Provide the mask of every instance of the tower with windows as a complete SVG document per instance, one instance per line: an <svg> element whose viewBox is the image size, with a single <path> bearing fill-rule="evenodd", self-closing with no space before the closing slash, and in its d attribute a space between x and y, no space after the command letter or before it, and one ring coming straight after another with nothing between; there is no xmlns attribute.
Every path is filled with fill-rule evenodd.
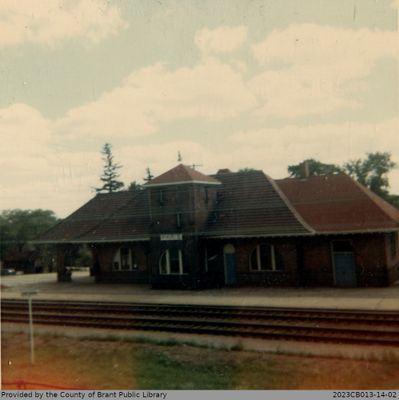
<svg viewBox="0 0 399 400"><path fill-rule="evenodd" d="M217 194L217 188L220 182L213 178L203 174L190 167L181 164L150 181L144 186L148 193L150 220L150 229L151 237L150 241L151 253L149 262L151 270L151 282L154 287L196 287L201 285L201 277L204 272L203 257L199 256L203 251L201 247L201 239L207 220L216 200Z"/></svg>

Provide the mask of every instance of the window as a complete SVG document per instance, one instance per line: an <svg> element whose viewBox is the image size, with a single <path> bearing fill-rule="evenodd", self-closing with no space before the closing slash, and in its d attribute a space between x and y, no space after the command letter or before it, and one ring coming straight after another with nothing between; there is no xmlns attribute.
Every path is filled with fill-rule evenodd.
<svg viewBox="0 0 399 400"><path fill-rule="evenodd" d="M163 190L159 190L159 205L162 206L164 205L164 194Z"/></svg>
<svg viewBox="0 0 399 400"><path fill-rule="evenodd" d="M276 251L273 245L264 244L260 245L257 245L250 255L250 266L251 270L256 271L274 271L283 269L283 263L281 255Z"/></svg>
<svg viewBox="0 0 399 400"><path fill-rule="evenodd" d="M120 248L119 248L114 257L113 262L113 269L116 270L128 270L137 269L138 267L135 253L133 252L131 248L127 247L122 247Z"/></svg>
<svg viewBox="0 0 399 400"><path fill-rule="evenodd" d="M176 216L176 226L177 228L181 228L182 226L182 218L181 213L177 213Z"/></svg>
<svg viewBox="0 0 399 400"><path fill-rule="evenodd" d="M159 265L161 274L184 274L183 268L182 253L180 249L172 248L166 250L161 256Z"/></svg>
<svg viewBox="0 0 399 400"><path fill-rule="evenodd" d="M204 190L205 194L205 198L204 198L206 205L209 201L209 195L208 188L205 187Z"/></svg>
<svg viewBox="0 0 399 400"><path fill-rule="evenodd" d="M391 233L389 237L390 241L391 258L395 258L397 254L398 249L397 246L397 237L398 237L397 233Z"/></svg>

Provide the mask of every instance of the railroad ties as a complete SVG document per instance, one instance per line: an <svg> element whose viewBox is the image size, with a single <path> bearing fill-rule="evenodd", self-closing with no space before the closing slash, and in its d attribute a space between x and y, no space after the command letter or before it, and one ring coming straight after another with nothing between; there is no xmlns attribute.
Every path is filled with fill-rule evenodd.
<svg viewBox="0 0 399 400"><path fill-rule="evenodd" d="M389 346L399 347L399 311L371 311L349 310L311 309L279 308L189 305L154 304L58 301L35 300L33 306L34 320L35 324L114 329L174 332L192 334L220 335L273 340L284 340ZM1 299L1 322L28 323L28 306L26 301Z"/></svg>

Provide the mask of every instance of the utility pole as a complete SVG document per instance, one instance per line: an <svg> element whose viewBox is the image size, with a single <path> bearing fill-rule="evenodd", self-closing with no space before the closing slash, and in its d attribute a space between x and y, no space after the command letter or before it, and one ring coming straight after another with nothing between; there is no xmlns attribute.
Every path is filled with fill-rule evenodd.
<svg viewBox="0 0 399 400"><path fill-rule="evenodd" d="M22 296L26 296L28 297L29 317L29 323L30 343L30 360L31 364L35 364L34 340L33 320L32 301L32 296L37 294L39 290L29 290L31 291L26 291L21 293Z"/></svg>

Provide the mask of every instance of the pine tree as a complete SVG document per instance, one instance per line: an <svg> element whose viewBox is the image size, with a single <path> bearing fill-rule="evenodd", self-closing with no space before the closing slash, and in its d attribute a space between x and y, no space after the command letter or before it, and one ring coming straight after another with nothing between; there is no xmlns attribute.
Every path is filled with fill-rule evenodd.
<svg viewBox="0 0 399 400"><path fill-rule="evenodd" d="M149 167L147 167L146 170L146 177L142 179L148 183L149 182L153 179L154 176L153 176Z"/></svg>
<svg viewBox="0 0 399 400"><path fill-rule="evenodd" d="M110 143L105 143L103 147L101 152L103 156L102 158L105 163L103 173L100 178L104 185L100 188L94 188L97 193L101 193L106 192L111 193L120 190L124 187L124 183L116 179L121 175L117 172L122 166L114 162L112 152L112 147Z"/></svg>

